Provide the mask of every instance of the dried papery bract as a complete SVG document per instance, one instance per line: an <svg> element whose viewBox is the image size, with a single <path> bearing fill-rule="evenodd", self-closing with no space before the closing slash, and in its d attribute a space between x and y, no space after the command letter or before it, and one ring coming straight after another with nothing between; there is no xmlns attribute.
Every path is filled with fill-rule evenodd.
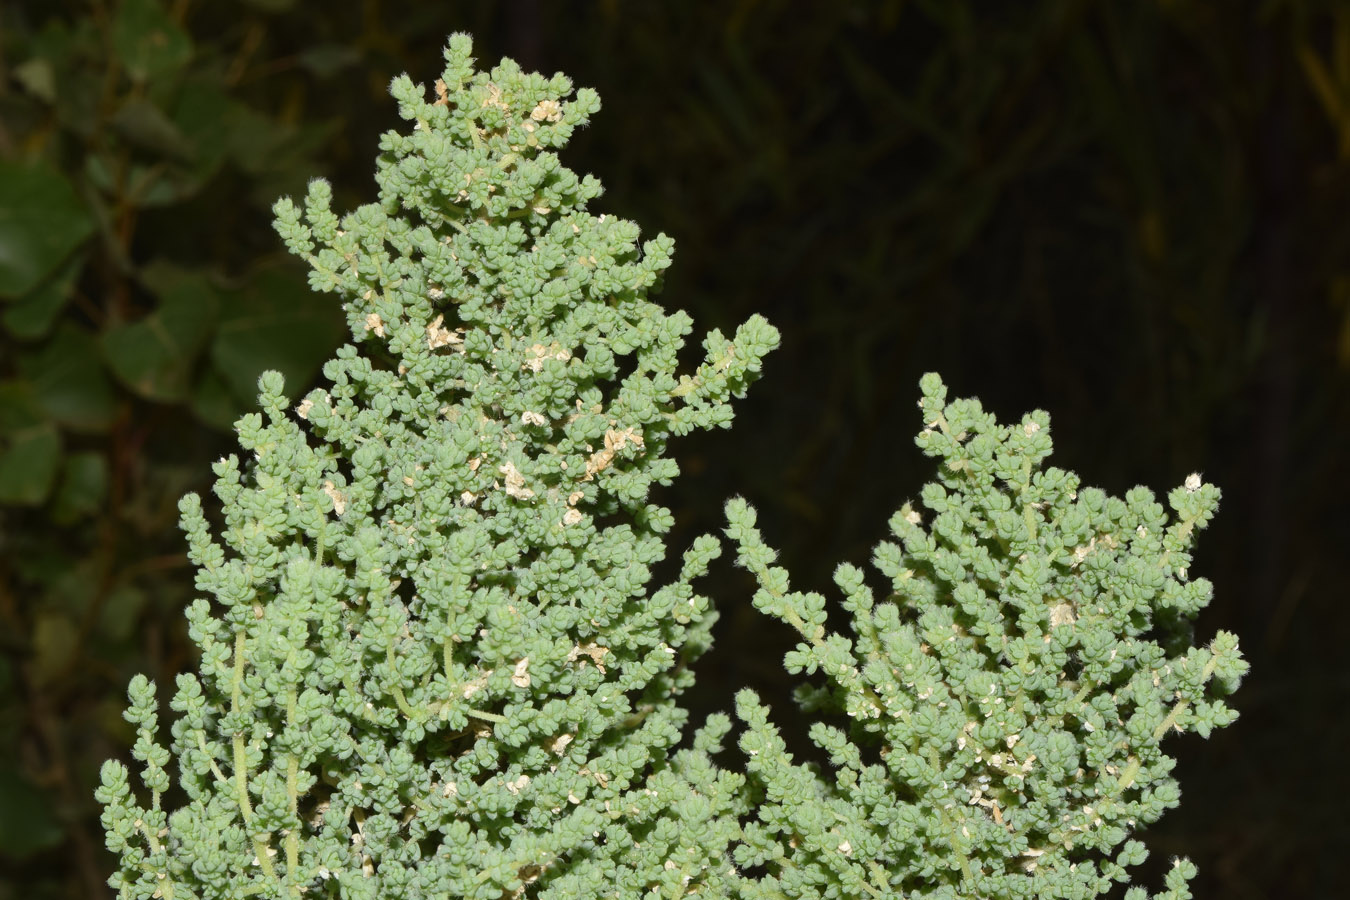
<svg viewBox="0 0 1350 900"><path fill-rule="evenodd" d="M157 743L154 685L138 676L130 690L146 799L137 796L121 763L107 762L100 791L109 846L122 860L110 882L123 898L346 897L622 897L722 890L740 780L706 762L727 722L718 718L688 751L672 752L687 717L675 700L692 679L687 664L708 646L712 614L690 585L720 551L713 537L695 539L673 584L652 587L649 567L664 557L671 514L647 495L679 474L665 450L672 435L731 424L730 398L742 395L779 337L759 316L728 337L708 333L703 363L677 376L677 356L693 323L650 302L674 245L664 234L640 243L635 223L586 211L601 185L562 166L555 152L600 107L596 93L501 62L489 73L474 72L467 36L452 37L433 96L401 76L390 87L411 130L384 135L377 167L379 201L340 217L331 211L329 185L314 180L302 205L280 200L275 223L290 250L309 262L311 287L340 295L355 340L324 367L329 385L292 404L276 372L261 377L261 410L236 426L245 454L216 464L224 528L213 538L197 496L180 506L202 598L187 611L201 671L179 676L170 748ZM170 813L162 804L175 757L187 803Z"/></svg>
<svg viewBox="0 0 1350 900"><path fill-rule="evenodd" d="M1145 487L1115 498L1044 462L1052 450L1048 416L1040 411L1003 427L974 400L946 401L946 389L935 374L923 378L921 449L939 460L938 479L922 489L923 512L907 504L889 522L895 541L878 544L873 562L890 583L878 600L862 570L841 564L834 576L852 620L852 637L827 631L824 596L790 591L788 575L760 539L753 510L741 499L728 504L729 533L760 585L754 605L795 628L802 641L786 657L787 670L824 678L798 694L807 709L849 723L847 730L820 720L810 734L834 765L827 774L794 762L762 702L749 690L737 697L750 782L765 797L734 852L738 864L766 873L736 885L744 897L1070 898L1103 894L1147 854L1132 834L1178 803L1179 792L1160 741L1171 732L1209 733L1237 716L1224 702L1247 669L1234 636L1221 631L1205 648L1189 646L1190 621L1211 599L1211 583L1188 577L1191 543L1216 510L1220 492L1194 474L1168 496L1171 517ZM1192 864L1177 859L1158 898L1188 899ZM1144 888L1133 887L1126 897L1143 900Z"/></svg>

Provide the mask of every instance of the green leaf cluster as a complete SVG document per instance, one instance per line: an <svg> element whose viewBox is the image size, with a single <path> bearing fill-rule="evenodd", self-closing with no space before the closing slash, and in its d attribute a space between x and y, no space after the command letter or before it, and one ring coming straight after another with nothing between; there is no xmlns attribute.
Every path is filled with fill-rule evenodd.
<svg viewBox="0 0 1350 900"><path fill-rule="evenodd" d="M178 676L170 743L160 743L154 684L137 675L127 711L148 804L138 797L123 763L107 761L98 793L109 847L121 860L109 883L125 898L414 897L1089 897L1103 893L1146 855L1132 834L1176 804L1178 792L1159 742L1172 731L1209 732L1236 717L1224 700L1247 670L1234 637L1221 632L1207 648L1190 647L1190 622L1211 596L1208 581L1189 578L1191 544L1217 508L1218 490L1193 476L1168 497L1172 518L1145 488L1115 499L1044 463L1051 450L1049 417L1041 411L1003 427L974 400L950 401L936 374L923 378L921 449L939 461L939 478L921 492L931 519L906 504L873 559L891 587L879 600L853 565L836 570L853 636L829 632L825 597L793 591L743 499L728 504L728 535L760 586L753 604L801 635L787 670L826 680L798 691L831 771L796 763L754 693L737 696L743 771L716 765L732 721L716 715L679 750L688 715L677 703L709 641L714 612L692 584L721 552L715 537L695 538L672 582L651 585L674 520L649 494L680 473L666 453L670 437L732 423L731 400L745 394L779 335L762 317L703 338L703 361L682 374L679 356L693 322L648 300L671 261L672 240L587 208L602 188L562 166L555 151L600 108L595 92L503 62L476 72L467 35L453 36L431 92L400 76L390 88L411 131L385 134L377 164L378 201L338 216L326 181L312 180L303 203L277 202L276 231L309 266L311 287L340 295L353 337L323 368L328 384L293 403L276 371L258 379L260 409L235 423L242 451L214 465L224 523L213 530L195 493L179 504L200 597L187 612L201 667ZM1159 897L1183 900L1194 867L1180 860ZM166 810L171 758L187 802Z"/></svg>
<svg viewBox="0 0 1350 900"><path fill-rule="evenodd" d="M763 798L734 855L740 866L766 868L766 877L745 891L749 897L1094 897L1106 892L1147 855L1133 834L1178 804L1179 791L1161 741L1172 732L1210 733L1237 718L1225 701L1248 669L1233 635L1220 631L1206 648L1190 646L1191 621L1213 596L1210 581L1188 575L1194 537L1217 510L1219 491L1193 474L1167 497L1172 515L1142 486L1118 499L1045 462L1052 449L1049 416L1041 410L1003 426L974 399L946 400L946 388L935 374L922 379L920 449L938 461L938 478L921 490L921 508L906 503L889 522L894 540L878 544L872 562L889 584L879 600L858 568L845 563L834 572L853 635L829 632L823 595L791 591L787 573L759 537L754 511L741 499L728 504L729 535L738 545L738 560L757 577L756 607L796 629L801 641L784 659L789 672L822 675L824 683L803 685L797 698L817 719L809 734L833 765L828 774L794 761L766 709L750 691L738 696L749 780ZM1179 862L1161 898L1189 897L1190 863ZM1144 900L1144 888L1134 887L1126 896Z"/></svg>
<svg viewBox="0 0 1350 900"><path fill-rule="evenodd" d="M312 286L341 294L355 341L323 367L329 384L292 406L275 371L259 379L261 411L236 423L245 461L230 455L215 466L225 525L215 540L194 494L180 505L201 592L187 617L202 654L201 672L179 677L172 744L188 803L170 815L161 809L161 758L143 678L131 687L150 806L137 803L121 763L107 763L100 793L110 846L123 860L111 883L126 897L351 896L496 896L544 891L550 896L673 894L692 881L720 886L729 872L722 851L734 833L740 778L714 769L706 756L719 728L705 731L698 751L675 752L687 716L674 700L693 680L689 665L708 645L713 613L691 584L721 551L711 536L694 540L673 583L648 587L673 518L648 493L680 472L665 450L671 436L731 424L730 399L744 394L779 335L761 317L704 338L705 361L681 375L678 356L693 323L647 300L670 261L673 242L662 234L641 242L635 224L586 210L601 186L562 167L554 150L600 106L595 92L523 72L508 59L486 74L473 71L468 37L452 38L433 98L403 77L391 89L413 131L384 135L377 172L381 201L337 217L326 182L312 181L304 204L277 203L277 231L310 264Z"/></svg>
<svg viewBox="0 0 1350 900"><path fill-rule="evenodd" d="M271 93L278 81L294 91L305 79L283 75L259 90L266 60L236 53L239 33L217 28L218 10L163 0L113 0L90 5L18 0L0 5L0 49L12 77L0 93L0 629L5 677L0 680L1 835L23 835L0 848L10 874L0 891L8 899L11 881L37 896L98 892L97 809L88 796L108 740L122 737L105 690L153 646L182 653L161 623L190 588L190 578L171 537L177 495L206 481L195 464L252 402L258 373L274 367L300 383L311 381L342 335L341 315L306 289L303 275L238 246L237 234L260 231L277 185L301 185L316 166L317 140L332 127L325 117L280 116ZM266 31L257 15L229 11L232 25L258 35ZM267 199L251 213L246 202L252 185L263 184ZM57 853L78 860L76 867L51 866Z"/></svg>

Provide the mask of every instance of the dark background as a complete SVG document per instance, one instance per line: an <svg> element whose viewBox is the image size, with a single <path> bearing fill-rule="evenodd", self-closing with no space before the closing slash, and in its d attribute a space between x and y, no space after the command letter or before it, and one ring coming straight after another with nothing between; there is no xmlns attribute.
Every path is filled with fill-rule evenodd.
<svg viewBox="0 0 1350 900"><path fill-rule="evenodd" d="M1198 898L1334 897L1346 841L1347 747L1346 453L1350 419L1350 5L1342 2L976 2L972 0L493 3L132 0L9 0L0 14L0 898L104 897L110 867L92 793L102 759L127 755L131 730L120 718L127 678L145 670L163 686L194 661L181 616L194 591L175 521L177 496L209 486L209 463L234 446L228 423L250 406L257 372L280 367L295 397L318 381L318 366L346 336L334 297L308 295L301 263L287 258L270 226L270 202L323 174L344 210L373 199L372 162L380 132L401 125L384 90L398 72L433 83L448 33L471 31L482 68L503 56L599 90L605 107L562 155L565 165L600 176L608 193L592 206L677 240L661 303L690 311L699 333L763 312L785 336L728 432L686 438L673 448L685 474L662 498L679 520L672 549L719 525L726 496L747 496L799 588L825 591L838 561L866 562L891 513L931 475L914 443L918 375L937 369L957 396L977 395L1004 420L1038 407L1053 414L1058 464L1117 494L1140 482L1164 493L1196 469L1225 492L1191 569L1217 585L1196 637L1235 630L1254 669L1234 700L1241 719L1211 739L1174 739L1184 803L1149 832L1148 886L1176 853L1199 863ZM791 637L749 608L749 579L723 559L704 586L724 615L690 703L699 718L747 683L770 697L780 722L794 721L779 660Z"/></svg>

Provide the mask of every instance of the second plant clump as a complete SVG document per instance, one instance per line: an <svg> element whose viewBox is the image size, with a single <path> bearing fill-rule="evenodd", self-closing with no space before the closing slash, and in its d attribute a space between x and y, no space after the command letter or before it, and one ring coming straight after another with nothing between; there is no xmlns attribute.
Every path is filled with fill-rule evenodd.
<svg viewBox="0 0 1350 900"><path fill-rule="evenodd" d="M797 764L753 692L737 695L743 772L728 768L731 719L715 715L681 748L688 716L676 701L709 643L714 614L692 585L721 551L712 535L693 540L674 583L650 585L673 519L648 493L679 474L666 443L696 428L724 427L779 335L762 317L703 338L704 362L682 375L677 358L693 323L650 302L674 246L663 234L639 245L636 224L586 211L601 185L562 167L555 152L600 106L594 92L502 62L488 74L474 71L468 37L452 37L432 96L403 76L391 88L412 133L386 133L377 167L380 200L338 219L325 182L312 181L303 209L281 200L276 223L289 248L310 263L312 287L341 294L354 337L323 370L331 383L292 407L275 372L261 378L261 411L237 423L246 458L216 463L223 524L215 539L196 495L180 505L201 598L187 612L201 670L178 677L170 746L159 743L155 686L142 675L132 680L130 710L148 803L133 794L125 765L108 761L99 794L121 898L614 898L1093 897L1146 856L1131 834L1178 801L1160 740L1171 731L1208 732L1235 717L1223 701L1247 668L1230 634L1191 648L1190 621L1211 597L1209 582L1187 578L1193 534L1213 516L1219 492L1194 476L1169 496L1173 517L1142 487L1117 500L1044 463L1052 445L1044 412L1002 427L973 400L948 401L937 375L923 378L921 449L941 463L918 508L902 507L873 560L890 584L879 600L853 565L836 570L854 635L829 634L823 596L793 592L741 499L728 504L728 535L761 585L754 604L800 633L788 671L823 676L798 695L821 718L810 734L832 765ZM1161 897L1185 899L1191 864L1178 861ZM170 787L169 760L176 757L181 797Z"/></svg>

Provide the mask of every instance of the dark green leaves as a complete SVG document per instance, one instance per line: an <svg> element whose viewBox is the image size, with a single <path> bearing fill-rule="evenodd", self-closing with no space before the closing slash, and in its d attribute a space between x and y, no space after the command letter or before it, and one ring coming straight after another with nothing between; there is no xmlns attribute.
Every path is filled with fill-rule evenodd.
<svg viewBox="0 0 1350 900"><path fill-rule="evenodd" d="M44 502L54 482L60 461L61 437L55 426L45 424L19 432L0 452L0 504L35 506Z"/></svg>
<svg viewBox="0 0 1350 900"><path fill-rule="evenodd" d="M145 98L133 97L125 102L111 120L112 127L131 145L176 160L188 159L193 153L193 146L169 117L153 103Z"/></svg>
<svg viewBox="0 0 1350 900"><path fill-rule="evenodd" d="M36 288L9 305L0 318L5 328L15 337L25 341L39 339L47 335L67 302L85 262L84 254L77 253Z"/></svg>
<svg viewBox="0 0 1350 900"><path fill-rule="evenodd" d="M204 272L186 270L161 262L143 273L143 282L159 299L159 308L138 321L111 328L102 335L102 347L110 368L129 389L145 399L161 402L181 402L188 397L195 361L210 335L220 307L219 294Z"/></svg>
<svg viewBox="0 0 1350 900"><path fill-rule="evenodd" d="M94 223L67 178L44 163L31 164L0 162L0 298L19 297L35 289L93 230Z"/></svg>
<svg viewBox="0 0 1350 900"><path fill-rule="evenodd" d="M172 73L185 64L192 55L192 44L190 38L166 12L158 0L124 0L119 6L113 29L113 42L119 58L133 80L140 82L156 79Z"/></svg>
<svg viewBox="0 0 1350 900"><path fill-rule="evenodd" d="M102 507L108 489L108 468L104 457L96 451L85 451L68 455L65 460L60 480L54 496L53 518L60 523L65 523L96 514Z"/></svg>
<svg viewBox="0 0 1350 900"><path fill-rule="evenodd" d="M0 504L35 506L44 502L51 490L60 463L61 437L55 426L47 420L40 398L32 383L20 378L0 382Z"/></svg>
<svg viewBox="0 0 1350 900"><path fill-rule="evenodd" d="M93 336L72 323L59 328L55 338L45 344L40 351L22 360L21 366L33 390L33 394L44 414L56 423L81 431L99 431L107 428L115 417L117 408L116 397L100 362L97 343Z"/></svg>
<svg viewBox="0 0 1350 900"><path fill-rule="evenodd" d="M272 269L259 272L248 290L230 296L222 309L220 325L211 349L211 360L230 391L240 403L252 406L257 390L257 378L267 369L279 370L285 377L288 390L297 392L313 378L322 362L327 359L345 331L341 310L326 297L309 291L305 283L288 269Z"/></svg>
<svg viewBox="0 0 1350 900"><path fill-rule="evenodd" d="M255 400L257 375L270 368L284 372L288 385L306 385L340 339L344 325L340 310L325 298L314 296L290 270L264 269L241 289L222 290L208 273L157 262L142 274L142 284L158 298L158 307L140 319L109 328L100 338L103 357L118 380L139 397L159 403L190 403L200 419L224 428Z"/></svg>
<svg viewBox="0 0 1350 900"><path fill-rule="evenodd" d="M16 765L0 765L0 843L4 856L13 859L23 859L37 852L59 844L63 837L63 830L55 815L51 799L22 776Z"/></svg>

